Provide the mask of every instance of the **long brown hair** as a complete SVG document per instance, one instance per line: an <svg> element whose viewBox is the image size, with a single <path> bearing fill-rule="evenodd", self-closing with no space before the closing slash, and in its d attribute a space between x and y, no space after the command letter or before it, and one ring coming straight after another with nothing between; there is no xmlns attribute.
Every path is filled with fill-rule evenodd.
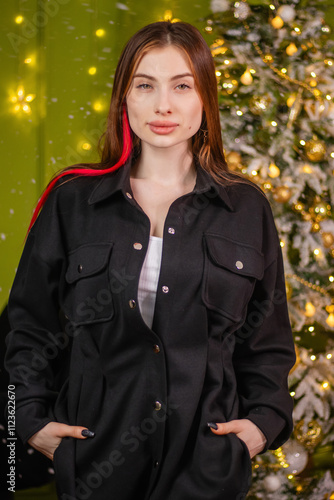
<svg viewBox="0 0 334 500"><path fill-rule="evenodd" d="M167 21L153 23L146 26L133 35L127 43L120 57L115 74L110 106L107 121L106 130L100 139L99 144L101 159L98 163L84 163L66 168L56 175L50 182L38 202L28 229L29 232L49 194L60 178L70 174L89 176L105 175L121 167L131 154L133 158L140 154L140 140L131 130L129 126L126 109L126 96L131 84L134 73L142 57L150 50L154 48L161 48L172 45L183 51L187 58L194 77L196 88L203 103L203 113L201 126L192 139L192 147L194 159L220 183L231 179L224 155L221 134L215 68L212 56L209 48L199 31L189 23L181 22L172 23Z"/></svg>

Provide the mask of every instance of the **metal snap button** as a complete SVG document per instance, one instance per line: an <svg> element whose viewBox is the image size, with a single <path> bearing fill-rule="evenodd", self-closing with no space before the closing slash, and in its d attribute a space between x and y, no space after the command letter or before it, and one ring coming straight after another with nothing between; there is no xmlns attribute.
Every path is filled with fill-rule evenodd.
<svg viewBox="0 0 334 500"><path fill-rule="evenodd" d="M137 242L133 244L134 249L139 250L143 249L142 248L142 244L138 242Z"/></svg>
<svg viewBox="0 0 334 500"><path fill-rule="evenodd" d="M129 305L131 309L134 309L136 306L136 301L134 299L130 299L129 301Z"/></svg>
<svg viewBox="0 0 334 500"><path fill-rule="evenodd" d="M162 406L161 402L159 401L155 401L154 409L157 411L161 410Z"/></svg>
<svg viewBox="0 0 334 500"><path fill-rule="evenodd" d="M155 353L159 353L160 351L160 349L159 345L156 344L156 346L155 344L153 348L154 352Z"/></svg>
<svg viewBox="0 0 334 500"><path fill-rule="evenodd" d="M175 233L175 229L173 227L169 227L168 229L168 233L174 235Z"/></svg>
<svg viewBox="0 0 334 500"><path fill-rule="evenodd" d="M126 191L126 196L130 199L132 199L132 197L131 193L127 192Z"/></svg>
<svg viewBox="0 0 334 500"><path fill-rule="evenodd" d="M166 293L166 295L169 291L169 287L167 286L163 286L162 289L163 293Z"/></svg>
<svg viewBox="0 0 334 500"><path fill-rule="evenodd" d="M238 260L238 262L237 260L235 264L238 270L243 269L244 266L242 262Z"/></svg>
<svg viewBox="0 0 334 500"><path fill-rule="evenodd" d="M80 264L79 264L77 269L79 273L81 273L83 269L83 266Z"/></svg>

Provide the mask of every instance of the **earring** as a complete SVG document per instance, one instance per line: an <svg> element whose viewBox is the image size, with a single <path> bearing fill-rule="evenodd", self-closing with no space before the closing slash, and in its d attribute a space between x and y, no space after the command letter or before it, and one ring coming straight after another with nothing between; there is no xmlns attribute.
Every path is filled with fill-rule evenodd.
<svg viewBox="0 0 334 500"><path fill-rule="evenodd" d="M200 129L203 134L203 142L206 142L208 135L208 130L206 130Z"/></svg>

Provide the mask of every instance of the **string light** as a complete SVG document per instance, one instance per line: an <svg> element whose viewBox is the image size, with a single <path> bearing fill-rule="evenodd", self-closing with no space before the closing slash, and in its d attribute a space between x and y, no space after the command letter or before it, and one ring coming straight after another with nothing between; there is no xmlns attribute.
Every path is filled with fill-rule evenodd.
<svg viewBox="0 0 334 500"><path fill-rule="evenodd" d="M103 110L103 106L101 102L100 101L96 101L93 105L93 109L96 111L101 111Z"/></svg>
<svg viewBox="0 0 334 500"><path fill-rule="evenodd" d="M314 361L316 360L316 356L315 355L311 355L310 358L313 362Z"/></svg>
<svg viewBox="0 0 334 500"><path fill-rule="evenodd" d="M329 389L329 383L326 381L325 380L322 384L322 388L326 390L327 389Z"/></svg>
<svg viewBox="0 0 334 500"><path fill-rule="evenodd" d="M97 35L95 36L102 37L105 35L105 30L103 29L99 29L97 30L96 30L95 34Z"/></svg>
<svg viewBox="0 0 334 500"><path fill-rule="evenodd" d="M95 67L90 67L88 71L89 74L91 75L95 75L97 70L97 68Z"/></svg>
<svg viewBox="0 0 334 500"><path fill-rule="evenodd" d="M30 103L35 99L36 95L34 94L27 94L26 96L23 86L20 86L17 91L16 95L12 96L10 100L14 105L15 103L14 109L15 113L21 110L28 114L32 111L31 110L29 103Z"/></svg>
<svg viewBox="0 0 334 500"><path fill-rule="evenodd" d="M25 20L24 19L22 15L18 15L15 19L15 23L18 24L23 24L21 23Z"/></svg>
<svg viewBox="0 0 334 500"><path fill-rule="evenodd" d="M236 113L238 116L243 116L243 112L241 110L237 110Z"/></svg>

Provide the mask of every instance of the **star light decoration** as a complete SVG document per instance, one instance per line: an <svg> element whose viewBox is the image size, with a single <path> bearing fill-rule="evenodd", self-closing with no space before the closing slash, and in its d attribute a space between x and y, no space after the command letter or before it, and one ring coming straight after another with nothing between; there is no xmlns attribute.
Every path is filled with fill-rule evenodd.
<svg viewBox="0 0 334 500"><path fill-rule="evenodd" d="M19 86L17 90L16 95L13 95L10 99L10 100L14 105L13 111L16 112L22 111L27 114L31 114L31 110L30 103L35 99L36 95L34 94L26 94L23 86Z"/></svg>

